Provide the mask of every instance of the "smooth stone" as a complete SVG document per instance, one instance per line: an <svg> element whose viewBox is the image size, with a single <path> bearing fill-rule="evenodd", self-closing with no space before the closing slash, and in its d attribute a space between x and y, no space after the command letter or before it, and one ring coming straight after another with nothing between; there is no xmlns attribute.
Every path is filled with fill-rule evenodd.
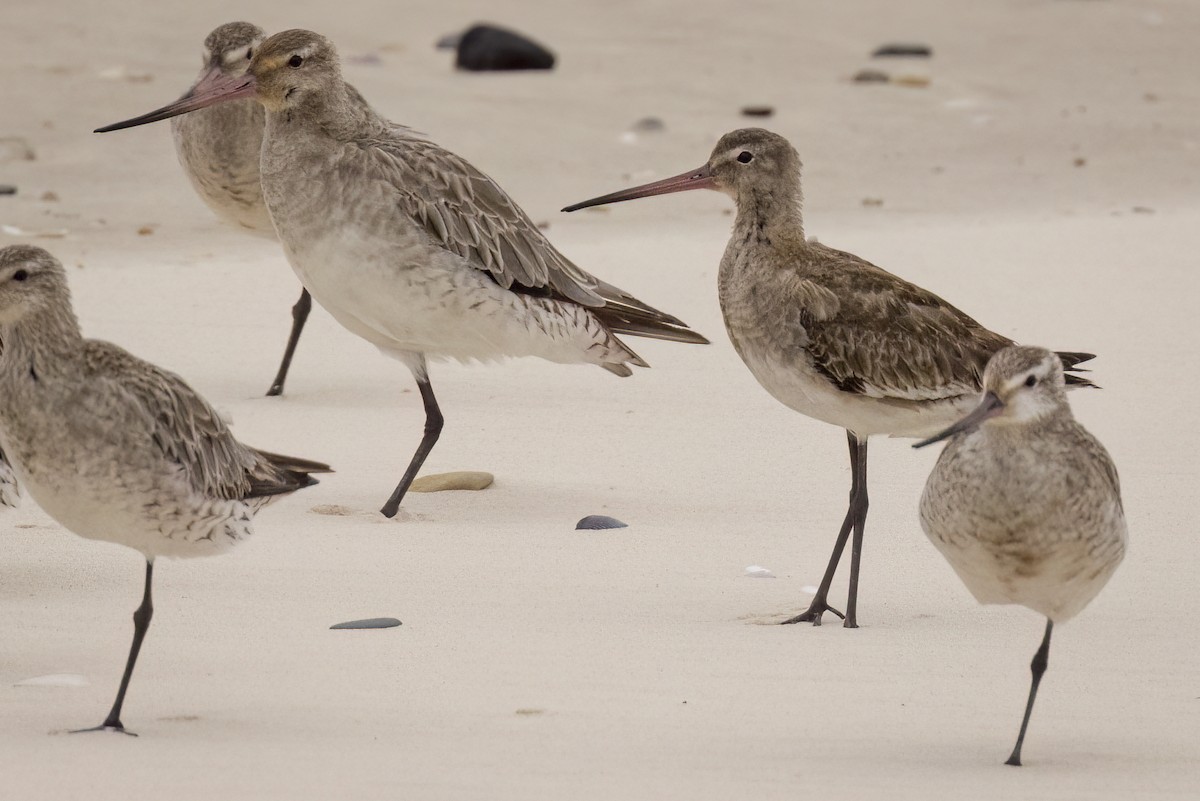
<svg viewBox="0 0 1200 801"><path fill-rule="evenodd" d="M628 527L628 524L609 516L599 515L589 515L578 521L575 527L576 530L601 530L623 528Z"/></svg>
<svg viewBox="0 0 1200 801"><path fill-rule="evenodd" d="M85 676L77 674L48 674L18 681L12 686L43 686L76 687L88 686L90 683Z"/></svg>
<svg viewBox="0 0 1200 801"><path fill-rule="evenodd" d="M456 471L451 472L421 476L414 480L410 487L410 491L417 492L434 492L454 490L469 490L476 491L485 489L493 484L494 478L493 474L481 471Z"/></svg>
<svg viewBox="0 0 1200 801"><path fill-rule="evenodd" d="M864 69L855 74L852 79L854 82L863 83L887 83L890 79L888 74L879 70L869 69Z"/></svg>
<svg viewBox="0 0 1200 801"><path fill-rule="evenodd" d="M772 106L764 105L757 105L753 106L746 106L741 109L741 115L749 117L770 117L774 115L775 110Z"/></svg>
<svg viewBox="0 0 1200 801"><path fill-rule="evenodd" d="M649 133L661 131L665 129L665 124L660 118L654 117L645 117L635 121L629 130L641 133Z"/></svg>
<svg viewBox="0 0 1200 801"><path fill-rule="evenodd" d="M752 565L745 568L745 576L753 578L776 578L775 574L767 568L756 565Z"/></svg>
<svg viewBox="0 0 1200 801"><path fill-rule="evenodd" d="M331 626L330 630L355 629L379 629L395 627L402 625L400 620L393 618L371 618L340 623Z"/></svg>
<svg viewBox="0 0 1200 801"><path fill-rule="evenodd" d="M541 45L518 33L494 26L478 24L465 31L458 43L455 66L459 69L471 71L509 71L513 70L552 69L555 62L555 55Z"/></svg>
<svg viewBox="0 0 1200 801"><path fill-rule="evenodd" d="M872 53L872 57L916 57L927 58L932 56L932 50L930 46L916 43L891 43L879 47Z"/></svg>

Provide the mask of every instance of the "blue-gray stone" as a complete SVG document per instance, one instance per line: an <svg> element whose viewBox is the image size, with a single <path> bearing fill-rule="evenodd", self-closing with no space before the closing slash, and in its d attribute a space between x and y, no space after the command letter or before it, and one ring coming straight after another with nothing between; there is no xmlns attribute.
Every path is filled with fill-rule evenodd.
<svg viewBox="0 0 1200 801"><path fill-rule="evenodd" d="M400 620L393 618L373 618L369 619L350 621L337 624L330 627L332 629L377 629L394 627L402 625Z"/></svg>
<svg viewBox="0 0 1200 801"><path fill-rule="evenodd" d="M575 527L576 530L598 530L622 528L628 527L628 524L609 516L599 515L589 515L578 521Z"/></svg>

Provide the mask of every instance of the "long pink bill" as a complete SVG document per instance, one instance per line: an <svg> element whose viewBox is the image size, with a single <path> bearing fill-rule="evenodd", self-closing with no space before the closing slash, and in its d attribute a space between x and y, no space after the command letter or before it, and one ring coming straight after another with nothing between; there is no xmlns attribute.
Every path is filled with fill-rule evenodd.
<svg viewBox="0 0 1200 801"><path fill-rule="evenodd" d="M708 164L700 168L669 178L601 196L565 207L561 211L570 212L590 207L646 197L696 189L714 188L713 177Z"/></svg>
<svg viewBox="0 0 1200 801"><path fill-rule="evenodd" d="M254 97L256 88L254 79L251 75L229 76L222 74L219 68L215 67L207 73L182 97L169 105L143 115L95 129L96 133L109 132L156 122L226 101Z"/></svg>
<svg viewBox="0 0 1200 801"><path fill-rule="evenodd" d="M979 405L970 413L940 433L914 444L912 447L919 448L941 441L959 433L973 430L985 421L1002 413L1004 409L1004 403L995 393L988 391L984 395Z"/></svg>

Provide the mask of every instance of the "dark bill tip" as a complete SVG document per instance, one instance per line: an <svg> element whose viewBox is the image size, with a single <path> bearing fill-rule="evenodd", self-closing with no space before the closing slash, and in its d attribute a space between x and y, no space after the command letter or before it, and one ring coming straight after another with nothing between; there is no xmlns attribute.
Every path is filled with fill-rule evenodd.
<svg viewBox="0 0 1200 801"><path fill-rule="evenodd" d="M928 438L915 443L912 447L918 449L941 441L962 432L973 430L986 420L998 415L1004 410L1004 403L994 392L987 391L976 408L967 415L941 432Z"/></svg>
<svg viewBox="0 0 1200 801"><path fill-rule="evenodd" d="M255 83L253 78L247 75L231 77L221 76L215 77L210 74L203 79L185 95L171 104L139 116L95 129L94 133L104 133L143 125L163 120L223 102L244 98L254 97L255 91Z"/></svg>
<svg viewBox="0 0 1200 801"><path fill-rule="evenodd" d="M698 189L715 188L712 174L708 164L697 169L675 176L658 181L615 192L580 202L563 208L562 212L570 212L591 207L657 195Z"/></svg>

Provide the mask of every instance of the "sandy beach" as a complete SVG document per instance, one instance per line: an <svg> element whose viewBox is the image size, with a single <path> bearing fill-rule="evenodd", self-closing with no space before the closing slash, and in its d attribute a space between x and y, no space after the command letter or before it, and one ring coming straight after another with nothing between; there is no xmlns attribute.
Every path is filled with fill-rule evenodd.
<svg viewBox="0 0 1200 801"><path fill-rule="evenodd" d="M24 242L46 247L66 264L82 329L178 373L233 420L236 436L255 447L326 461L338 472L260 514L253 539L224 557L157 563L154 617L124 711L135 738L64 733L99 722L110 705L127 651L143 566L134 550L75 537L26 500L0 520L0 797L17 799L689 799L1184 799L1200 788L1200 591L1195 507L1200 439L1194 425L1200 237L1200 91L1196 78L1200 7L1187 0L996 0L990 3L912 2L608 2L213 2L168 8L146 2L16 2L3 10L0 136L24 140L35 157L0 159L2 245ZM1120 471L1131 542L1128 558L1096 602L1057 633L1019 770L1002 764L1015 737L1044 620L1022 607L979 607L919 529L917 501L938 449L914 452L906 440L874 439L858 628L769 625L805 608L825 566L850 488L844 432L787 410L758 386L726 338L714 285L733 205L718 193L691 193L565 216L562 205L701 165L722 132L760 124L790 138L805 161L806 233L934 291L997 332L1029 344L1098 353L1091 376L1104 390L1071 393L1076 417L1107 446ZM423 471L490 470L497 482L481 493L410 494L395 521L377 514L419 440L424 412L409 373L314 309L282 398L263 398L283 349L298 284L278 245L221 225L189 188L164 123L101 136L91 129L173 101L194 79L205 34L231 19L320 31L339 46L346 76L385 115L427 133L498 180L571 260L708 335L710 347L628 340L653 367L620 380L600 369L530 360L432 367L447 427ZM494 75L458 74L436 39L481 19L514 27L549 45L560 61L551 73ZM872 61L874 47L895 41L930 44L932 59ZM329 631L332 623L385 615L404 623L384 631ZM853 83L862 68L880 68L923 85ZM628 529L574 531L587 514L615 515ZM79 674L85 686L20 686L46 674ZM662 131L624 136L644 116L662 120ZM738 113L752 103L775 107L766 121ZM748 578L749 565L769 567L775 579ZM845 602L845 566L832 599Z"/></svg>

